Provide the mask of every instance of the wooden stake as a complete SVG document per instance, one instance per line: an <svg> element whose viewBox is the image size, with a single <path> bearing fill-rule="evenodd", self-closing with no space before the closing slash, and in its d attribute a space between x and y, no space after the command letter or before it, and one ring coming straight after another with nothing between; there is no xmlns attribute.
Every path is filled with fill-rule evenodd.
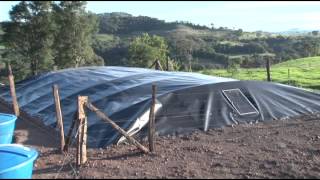
<svg viewBox="0 0 320 180"><path fill-rule="evenodd" d="M162 70L163 72L163 69L159 61L160 60L156 60L155 69L158 70Z"/></svg>
<svg viewBox="0 0 320 180"><path fill-rule="evenodd" d="M81 150L82 142L81 144L82 134L82 119L78 119L78 127L77 142L77 147L76 158L76 162L77 166L81 166L81 159L82 153L81 155Z"/></svg>
<svg viewBox="0 0 320 180"><path fill-rule="evenodd" d="M153 84L152 87L152 99L150 108L149 119L149 129L148 134L149 148L150 152L153 152L154 150L154 141L155 125L155 115L154 111L155 109L156 93L156 85Z"/></svg>
<svg viewBox="0 0 320 180"><path fill-rule="evenodd" d="M72 131L73 133L74 128L78 121L78 113L75 113L73 119L73 120L67 135L65 145L63 150L65 151L63 152L68 152L68 147L70 146Z"/></svg>
<svg viewBox="0 0 320 180"><path fill-rule="evenodd" d="M135 145L137 147L142 151L145 153L149 153L149 150L145 147L142 145L132 137L127 134L124 130L115 123L107 116L97 108L93 105L90 103L88 102L84 104L86 104L87 108L96 113L99 118L100 116L100 118L108 123L121 134L126 137L128 141Z"/></svg>
<svg viewBox="0 0 320 180"><path fill-rule="evenodd" d="M78 96L78 110L79 126L77 140L77 165L79 166L83 164L87 161L86 142L87 137L86 132L87 134L87 123L86 119L87 119L85 114L84 107L85 102L87 102L88 98L87 96Z"/></svg>
<svg viewBox="0 0 320 180"><path fill-rule="evenodd" d="M14 78L11 67L10 63L8 66L9 73L8 78L9 79L10 91L12 99L14 112L17 117L20 115L19 107L16 95L15 87Z"/></svg>
<svg viewBox="0 0 320 180"><path fill-rule="evenodd" d="M64 130L62 114L61 110L60 99L59 94L58 85L54 84L52 88L53 88L53 92L55 104L56 110L56 116L57 122L60 132L60 142L61 148L60 146L61 152L63 152L65 144Z"/></svg>
<svg viewBox="0 0 320 180"><path fill-rule="evenodd" d="M270 68L270 59L271 58L267 57L266 67L267 73L267 81L271 82L269 81L271 81Z"/></svg>

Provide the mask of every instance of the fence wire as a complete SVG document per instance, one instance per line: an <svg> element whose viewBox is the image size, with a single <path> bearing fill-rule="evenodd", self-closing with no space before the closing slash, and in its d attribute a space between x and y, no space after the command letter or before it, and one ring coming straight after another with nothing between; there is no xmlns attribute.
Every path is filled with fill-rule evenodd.
<svg viewBox="0 0 320 180"><path fill-rule="evenodd" d="M186 113L165 113L156 115L156 119L163 118L174 119L177 123L185 121L189 118L191 119L197 117L205 117L206 113L204 112L202 113L200 109L197 111L189 111ZM207 105L209 99L205 99L209 94L208 90L210 90L210 88L207 89L202 91L198 91L182 92L181 91L175 92L168 92L167 95L171 95L177 97L181 97L185 96L187 97L191 95L203 95L203 97L198 99L197 103L199 103L199 108L201 104ZM58 171L54 179L58 179L61 174L62 169L68 165L71 167L73 173L72 175L78 176L77 169L76 167L73 167L72 163L74 160L72 157L73 154L70 152L68 152L64 155L61 166ZM89 126L87 131L88 135L88 142L102 142L100 141L115 139L113 138L106 138L98 139L92 136L89 136L89 134L92 134L104 132L103 130L99 131L100 130L89 130ZM31 121L26 121L41 131L48 135L56 141L59 139L55 136L49 133L47 133L47 129L44 128L35 123ZM84 125L79 125L75 133L71 133L69 147L73 147L76 141L75 140L79 133L80 128ZM129 118L114 119L114 123L124 123L129 122ZM172 107L178 106L182 106L186 103L170 103L165 105ZM94 125L104 125L109 124L108 122L102 122ZM202 124L198 126L194 126L195 129L199 128L203 128L205 126ZM72 99L68 97L63 100L76 101L76 99ZM146 136L148 133L139 133L139 136ZM163 94L159 93L156 97L160 98ZM7 133L0 133L0 135L10 135ZM143 121L148 121L149 119L140 119ZM161 93L161 88L157 90ZM88 118L87 122L91 120ZM278 127L283 127L282 125ZM198 121L201 123L202 121ZM196 115L192 114L195 113ZM151 98L151 93L150 96Z"/></svg>

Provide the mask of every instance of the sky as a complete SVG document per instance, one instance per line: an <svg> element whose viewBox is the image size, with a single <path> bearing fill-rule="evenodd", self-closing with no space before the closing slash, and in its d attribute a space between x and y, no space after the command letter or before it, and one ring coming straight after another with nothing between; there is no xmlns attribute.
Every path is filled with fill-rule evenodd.
<svg viewBox="0 0 320 180"><path fill-rule="evenodd" d="M96 13L115 12L125 12L136 16L140 15L154 17L169 22L178 20L179 21L188 21L195 24L206 25L210 27L213 22L214 27L225 27L237 29L241 28L245 31L255 31L259 30L271 32L279 32L297 28L303 30L320 30L320 1L88 1L86 9L89 11ZM9 12L13 5L17 4L20 1L0 1L0 21L9 20Z"/></svg>

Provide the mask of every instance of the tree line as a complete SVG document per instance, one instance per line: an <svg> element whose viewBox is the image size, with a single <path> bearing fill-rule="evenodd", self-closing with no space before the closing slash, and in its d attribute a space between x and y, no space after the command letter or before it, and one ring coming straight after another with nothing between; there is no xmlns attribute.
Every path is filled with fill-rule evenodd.
<svg viewBox="0 0 320 180"><path fill-rule="evenodd" d="M85 11L86 2L82 1L62 1L58 2L52 1L21 1L11 9L9 13L10 17L10 21L1 23L4 34L2 40L6 50L2 57L2 61L9 62L13 65L19 80L30 75L36 75L41 72L52 70L56 65L59 69L73 67L77 67L85 65L102 64L104 63L103 59L95 54L92 48L92 36L98 32L98 19L94 14Z"/></svg>
<svg viewBox="0 0 320 180"><path fill-rule="evenodd" d="M174 62L180 70L191 70L189 69L199 70L209 68L227 68L235 63L242 67L258 67L265 66L265 62L266 58L271 58L273 63L276 63L297 58L319 55L320 51L319 46L320 38L315 31L309 35L297 36L286 36L259 31L255 32L245 32L241 29L233 30L223 27L216 28L212 23L211 28L194 24L189 22L178 21L174 22L167 22L154 18L143 16L133 16L127 13L116 12L118 13L108 13L98 14L100 21L99 35L108 35L113 38L96 38L93 44L94 51L101 56L108 65L116 65L127 66L132 64L130 56L129 46L132 40L144 33L151 35L156 35L163 38L168 47L168 58Z"/></svg>
<svg viewBox="0 0 320 180"><path fill-rule="evenodd" d="M133 16L127 13L118 12L112 13L94 14L85 10L86 1L22 1L10 10L10 21L1 22L0 43L1 62L11 62L18 80L29 76L52 70L55 65L59 69L82 66L97 65L135 66L148 68L156 59L165 67L169 64L171 69L187 71L211 68L258 67L264 66L266 57L271 58L274 63L302 57L319 55L320 51L319 41L320 37L314 32L307 36L288 36L274 35L260 31L256 32L245 32L240 29L232 30L224 27L216 28L211 23L211 27L203 26L184 21L168 22L145 16ZM5 50L1 49L4 45ZM245 36L254 36L248 38Z"/></svg>

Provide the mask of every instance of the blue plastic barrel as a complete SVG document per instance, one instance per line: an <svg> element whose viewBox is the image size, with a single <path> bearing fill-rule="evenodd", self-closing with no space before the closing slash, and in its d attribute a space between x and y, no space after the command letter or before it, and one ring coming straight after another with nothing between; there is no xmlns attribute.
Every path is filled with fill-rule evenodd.
<svg viewBox="0 0 320 180"><path fill-rule="evenodd" d="M35 160L38 156L38 152L35 150L21 145L15 144L9 144L5 145L0 145L0 179L31 179L32 177L33 165Z"/></svg>
<svg viewBox="0 0 320 180"><path fill-rule="evenodd" d="M17 118L15 115L0 113L0 144L11 144L12 142L13 135L15 127L15 122Z"/></svg>

